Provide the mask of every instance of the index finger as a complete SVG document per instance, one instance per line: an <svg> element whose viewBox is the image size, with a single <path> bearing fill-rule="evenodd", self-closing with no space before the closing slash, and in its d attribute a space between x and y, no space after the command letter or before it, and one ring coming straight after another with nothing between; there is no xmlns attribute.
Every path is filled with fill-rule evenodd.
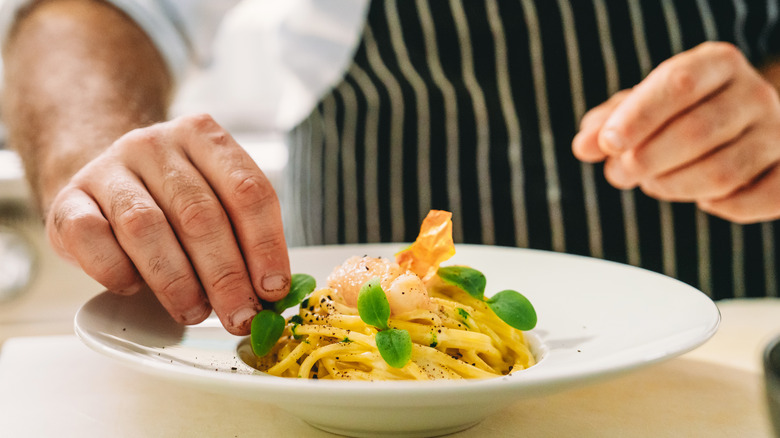
<svg viewBox="0 0 780 438"><path fill-rule="evenodd" d="M731 81L744 58L740 51L729 43L704 43L688 51L677 55L665 61L649 74L615 110L605 123L599 135L599 146L607 155L613 155L639 146L676 116L706 98Z"/></svg>
<svg viewBox="0 0 780 438"><path fill-rule="evenodd" d="M183 127L191 146L205 141L212 147L184 147L194 164L210 184L226 211L233 227L250 275L252 285L258 297L267 301L276 301L288 294L290 279L290 267L278 198L270 182L243 148L209 116L197 116Z"/></svg>
<svg viewBox="0 0 780 438"><path fill-rule="evenodd" d="M598 137L603 125L609 118L614 110L626 96L630 94L630 90L622 90L611 96L608 100L587 112L582 119L580 125L580 130L572 141L572 151L576 158L583 161L593 163L602 161L608 157L599 147L598 142Z"/></svg>

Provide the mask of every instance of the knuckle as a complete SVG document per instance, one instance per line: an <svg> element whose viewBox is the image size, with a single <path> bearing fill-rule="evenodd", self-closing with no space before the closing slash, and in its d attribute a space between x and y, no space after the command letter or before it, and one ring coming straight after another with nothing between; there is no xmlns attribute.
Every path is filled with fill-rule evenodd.
<svg viewBox="0 0 780 438"><path fill-rule="evenodd" d="M175 297L178 304L183 305L190 304L182 302L183 298L187 296L183 291L189 291L197 288L193 285L197 284L193 276L188 273L184 273L173 270L175 271L170 271L166 274L160 274L160 277L157 281L161 286L154 292L170 299Z"/></svg>
<svg viewBox="0 0 780 438"><path fill-rule="evenodd" d="M694 92L697 84L697 80L694 74L686 68L683 67L678 64L669 64L669 67L665 83L667 88L667 95L671 98L688 95Z"/></svg>
<svg viewBox="0 0 780 438"><path fill-rule="evenodd" d="M156 150L161 149L165 142L163 131L154 126L150 127L142 128L138 128L130 131L124 135L114 143L114 147L124 149L126 148L132 152L136 151L140 148L147 150Z"/></svg>
<svg viewBox="0 0 780 438"><path fill-rule="evenodd" d="M218 131L210 132L205 134L206 137L212 145L219 146L226 146L230 144L230 137L228 133L220 128Z"/></svg>
<svg viewBox="0 0 780 438"><path fill-rule="evenodd" d="M229 264L220 267L214 274L210 283L211 290L226 294L247 288L249 277L245 270L239 267Z"/></svg>
<svg viewBox="0 0 780 438"><path fill-rule="evenodd" d="M132 238L144 241L151 239L162 229L166 226L167 222L162 211L155 207L142 202L136 202L121 208L115 210L115 217L114 221L117 228Z"/></svg>
<svg viewBox="0 0 780 438"><path fill-rule="evenodd" d="M242 170L234 172L229 176L230 180L229 187L231 187L230 194L233 202L243 207L261 206L271 203L277 203L278 201L275 191L264 177L256 173Z"/></svg>
<svg viewBox="0 0 780 438"><path fill-rule="evenodd" d="M93 233L95 230L108 227L107 221L103 217L96 214L72 208L66 205L53 212L53 225L60 235L75 236L82 236L88 233Z"/></svg>
<svg viewBox="0 0 780 438"><path fill-rule="evenodd" d="M208 140L208 143L214 146L226 146L234 144L230 135L211 115L204 113L184 116L179 120L179 128L185 131L185 133L194 133L201 138Z"/></svg>
<svg viewBox="0 0 780 438"><path fill-rule="evenodd" d="M213 234L219 230L224 220L224 212L218 202L210 196L201 193L200 195L190 196L180 202L178 208L174 208L175 214L181 227L179 231L189 238L200 239Z"/></svg>
<svg viewBox="0 0 780 438"><path fill-rule="evenodd" d="M185 128L185 129L194 130L198 132L209 132L217 130L222 130L218 123L214 119L211 115L204 113L190 115L184 116L179 120Z"/></svg>
<svg viewBox="0 0 780 438"><path fill-rule="evenodd" d="M266 237L268 238L258 240L251 245L249 249L250 253L256 255L273 254L280 251L286 250L286 243L282 233L281 234Z"/></svg>
<svg viewBox="0 0 780 438"><path fill-rule="evenodd" d="M733 44L726 42L716 42L712 41L706 43L706 48L712 51L714 56L719 57L732 66L736 66L744 61L744 57L740 49Z"/></svg>
<svg viewBox="0 0 780 438"><path fill-rule="evenodd" d="M135 269L125 260L119 257L107 257L102 254L97 254L94 258L89 271L90 276L110 290L119 293L125 293L133 291L137 289L141 283L141 281Z"/></svg>

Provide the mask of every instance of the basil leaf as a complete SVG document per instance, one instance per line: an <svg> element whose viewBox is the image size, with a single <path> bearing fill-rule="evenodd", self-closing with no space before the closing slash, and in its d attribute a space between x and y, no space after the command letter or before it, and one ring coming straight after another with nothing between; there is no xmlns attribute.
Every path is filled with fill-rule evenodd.
<svg viewBox="0 0 780 438"><path fill-rule="evenodd" d="M397 329L389 329L377 333L375 340L378 349L382 357L389 366L396 368L401 368L407 364L411 357L412 349L412 344L411 337L408 331Z"/></svg>
<svg viewBox="0 0 780 438"><path fill-rule="evenodd" d="M385 293L381 287L379 277L375 277L363 284L358 295L357 306L360 317L367 324L382 330L386 329L390 314L390 309L388 300Z"/></svg>
<svg viewBox="0 0 780 438"><path fill-rule="evenodd" d="M280 315L270 310L262 310L252 319L250 340L253 351L256 356L261 357L265 356L271 349L282 335L285 325L285 319Z"/></svg>
<svg viewBox="0 0 780 438"><path fill-rule="evenodd" d="M511 326L520 330L531 330L536 326L537 320L537 315L533 306L527 298L518 292L511 290L504 290L496 294L486 301L488 305L498 317Z"/></svg>
<svg viewBox="0 0 780 438"><path fill-rule="evenodd" d="M463 290L473 297L480 300L484 299L484 293L486 285L486 278L481 272L469 267L461 266L440 267L437 272L438 276L446 283L456 286Z"/></svg>
<svg viewBox="0 0 780 438"><path fill-rule="evenodd" d="M301 303L307 295L313 292L316 287L316 281L312 276L305 274L293 274L291 277L289 293L283 298L273 304L273 308L277 313L281 313L286 309L292 307Z"/></svg>

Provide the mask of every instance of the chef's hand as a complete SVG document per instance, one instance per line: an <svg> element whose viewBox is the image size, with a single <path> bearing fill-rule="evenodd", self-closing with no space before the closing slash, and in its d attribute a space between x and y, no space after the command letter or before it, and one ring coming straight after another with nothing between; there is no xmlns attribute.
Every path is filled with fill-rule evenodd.
<svg viewBox="0 0 780 438"><path fill-rule="evenodd" d="M726 43L704 43L662 63L634 88L622 91L587 113L573 142L573 155L586 162L605 161L604 173L610 184L621 189L639 188L648 195L662 200L694 202L703 210L731 221L746 223L780 218L780 102L776 89L755 70L736 47Z"/></svg>
<svg viewBox="0 0 780 438"><path fill-rule="evenodd" d="M53 247L61 255L78 263L84 271L111 291L129 295L147 287L152 290L169 313L180 323L193 324L203 321L213 308L228 331L238 335L248 334L252 317L261 309L260 299L274 302L284 296L289 289L290 271L278 200L270 183L254 162L232 137L208 115L185 117L129 132L81 169L55 197L46 216L46 230Z"/></svg>

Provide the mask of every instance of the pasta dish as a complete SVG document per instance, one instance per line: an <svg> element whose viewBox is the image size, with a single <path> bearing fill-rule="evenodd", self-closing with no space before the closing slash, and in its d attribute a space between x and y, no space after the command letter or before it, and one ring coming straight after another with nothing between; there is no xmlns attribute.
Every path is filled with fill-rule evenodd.
<svg viewBox="0 0 780 438"><path fill-rule="evenodd" d="M536 313L525 298L515 291L504 291L489 299L482 297L485 281L480 272L467 267L440 267L440 263L454 255L449 212L433 211L424 220L419 238L408 248L398 253L395 261L367 256L349 258L329 275L327 286L315 290L301 302L298 313L284 321L279 338L269 345L268 351L257 355L255 368L275 376L320 379L374 380L398 380L475 379L502 376L535 365L535 359L521 329L528 330L536 323Z"/></svg>

